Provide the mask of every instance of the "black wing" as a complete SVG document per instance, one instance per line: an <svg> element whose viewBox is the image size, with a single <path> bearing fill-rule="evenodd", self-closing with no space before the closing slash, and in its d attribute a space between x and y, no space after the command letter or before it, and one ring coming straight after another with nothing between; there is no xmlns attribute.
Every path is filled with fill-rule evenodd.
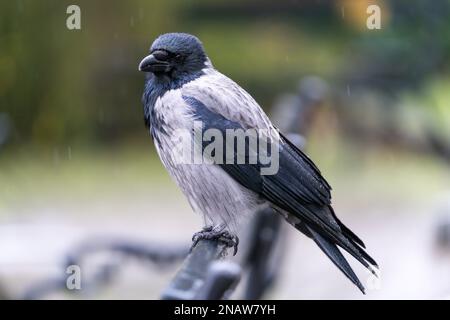
<svg viewBox="0 0 450 320"><path fill-rule="evenodd" d="M330 186L310 159L287 139L281 135L282 142L280 147L279 162L279 171L274 175L261 176L259 171L260 165L240 165L226 164L221 167L235 179L243 185L259 194L271 202L277 207L287 211L316 232L346 250L366 267L372 270L369 264L377 266L376 262L363 250L364 244L354 233L338 220L331 206Z"/></svg>
<svg viewBox="0 0 450 320"><path fill-rule="evenodd" d="M238 164L234 162L230 164L220 164L224 171L245 187L253 191L271 202L275 207L286 211L298 219L300 223L305 223L311 229L333 243L338 245L347 251L366 267L372 270L368 262L376 266L376 262L361 248L365 246L360 239L337 219L331 207L331 187L323 177L319 170L311 160L285 137L282 134L279 146L279 169L277 173L272 175L261 175L261 168L264 166L259 163L253 164ZM207 108L203 103L194 98L184 97L186 102L193 107L193 116L204 123L204 129L215 128L224 133L226 129L232 129L243 128L239 123L231 121ZM311 231L307 234L311 236Z"/></svg>

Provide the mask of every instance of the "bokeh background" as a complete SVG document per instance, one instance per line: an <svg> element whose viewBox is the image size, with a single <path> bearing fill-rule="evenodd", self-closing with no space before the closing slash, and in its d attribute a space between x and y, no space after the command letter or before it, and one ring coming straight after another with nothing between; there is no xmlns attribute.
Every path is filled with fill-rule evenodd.
<svg viewBox="0 0 450 320"><path fill-rule="evenodd" d="M141 99L144 77L136 68L155 37L162 33L178 31L195 34L201 39L215 67L249 91L279 126L304 135L306 149L333 187L333 200L337 214L366 241L368 251L381 265L381 282L373 281L361 266L351 263L370 290L364 297L340 273L310 240L288 228L284 256L277 281L266 297L278 299L450 298L450 251L447 230L450 213L450 1L380 1L358 0L320 1L217 0L213 1L92 1L20 0L0 2L0 286L3 297L22 297L34 284L59 276L66 255L81 242L117 238L160 245L189 244L191 235L201 227L201 219L194 214L161 165L144 125ZM91 291L88 298L125 298L156 299L177 270L178 263L163 268L110 254L122 268L107 286ZM381 6L381 31L366 28L367 8L371 3ZM81 7L81 30L68 30L66 9L71 3ZM55 293L45 297L72 298L87 297L80 294Z"/></svg>

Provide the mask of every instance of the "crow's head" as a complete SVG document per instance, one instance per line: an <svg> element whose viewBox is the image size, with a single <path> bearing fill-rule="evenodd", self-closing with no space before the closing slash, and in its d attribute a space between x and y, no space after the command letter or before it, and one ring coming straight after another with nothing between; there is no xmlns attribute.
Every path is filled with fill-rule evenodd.
<svg viewBox="0 0 450 320"><path fill-rule="evenodd" d="M168 33L160 36L155 40L151 46L149 55L143 59L139 65L139 70L145 72L150 72L154 74L158 77L167 77L174 79L185 76L189 76L199 72L205 67L208 60L207 56L199 39L192 35L184 33Z"/></svg>

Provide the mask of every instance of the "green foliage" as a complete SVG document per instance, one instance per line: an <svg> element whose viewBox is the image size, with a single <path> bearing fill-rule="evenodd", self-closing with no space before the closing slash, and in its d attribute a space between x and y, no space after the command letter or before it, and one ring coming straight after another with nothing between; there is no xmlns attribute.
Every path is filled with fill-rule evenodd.
<svg viewBox="0 0 450 320"><path fill-rule="evenodd" d="M359 50L365 54L372 52L375 57L383 55L383 48L397 52L393 57L405 56L417 34L420 39L424 38L422 19L419 30L395 26L374 36L368 33L360 34L347 26L341 16L339 2L302 4L294 2L188 1L137 0L125 1L77 1L82 13L82 31L71 31L66 28L66 8L73 1L42 0L0 1L0 112L6 112L11 117L14 128L11 145L64 146L71 143L101 143L114 144L122 141L145 139L140 99L145 76L137 71L138 62L145 55L152 40L161 33L179 31L194 33L202 39L208 52L217 68L234 79L254 95L264 108L269 108L276 95L288 91L295 91L298 79L307 74L317 74L333 80L345 69L352 69L355 53L354 39L381 44L375 48L362 45ZM441 25L442 36L435 41L443 44L440 48L446 56L449 51L449 18L447 24ZM395 49L404 39L409 44L401 50ZM421 61L412 58L412 54L405 57L412 61ZM421 9L426 14L429 6Z"/></svg>

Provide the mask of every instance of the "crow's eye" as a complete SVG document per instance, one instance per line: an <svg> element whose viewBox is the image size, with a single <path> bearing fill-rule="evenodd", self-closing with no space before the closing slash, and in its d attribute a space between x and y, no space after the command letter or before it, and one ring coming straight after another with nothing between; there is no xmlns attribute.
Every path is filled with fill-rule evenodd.
<svg viewBox="0 0 450 320"><path fill-rule="evenodd" d="M163 50L156 50L158 51L154 51L152 54L156 59L160 61L164 61L168 60L169 56L168 52Z"/></svg>

